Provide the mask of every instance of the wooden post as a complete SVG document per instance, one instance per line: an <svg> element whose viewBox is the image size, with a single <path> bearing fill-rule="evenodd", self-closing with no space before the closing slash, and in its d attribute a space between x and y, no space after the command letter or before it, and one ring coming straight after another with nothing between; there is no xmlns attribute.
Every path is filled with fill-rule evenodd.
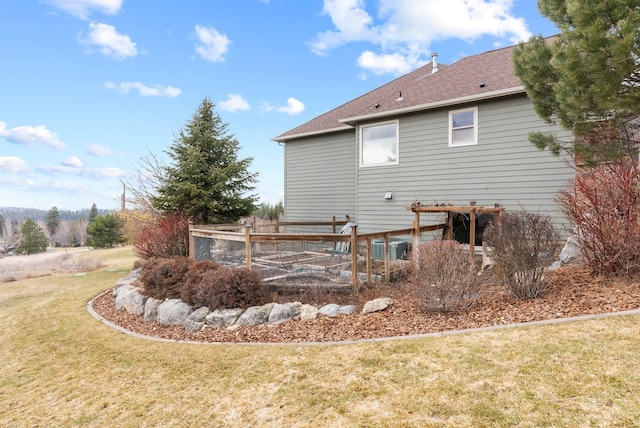
<svg viewBox="0 0 640 428"><path fill-rule="evenodd" d="M421 233L420 228L421 230L420 221L420 213L419 211L415 211L415 218L413 224L414 229L413 236L413 245L414 251L418 246L420 241Z"/></svg>
<svg viewBox="0 0 640 428"><path fill-rule="evenodd" d="M275 233L280 233L279 221L279 217L280 216L276 217L275 222Z"/></svg>
<svg viewBox="0 0 640 428"><path fill-rule="evenodd" d="M390 261L389 263L390 255L389 236L386 232L384 235L384 247L385 251L384 266L385 271L384 273L385 283L389 283L389 275Z"/></svg>
<svg viewBox="0 0 640 428"><path fill-rule="evenodd" d="M251 259L252 255L251 254L251 227L250 225L246 225L244 226L245 230L245 246L246 268L250 270L251 270Z"/></svg>
<svg viewBox="0 0 640 428"><path fill-rule="evenodd" d="M366 241L366 258L367 278L367 282L368 286L371 286L372 268L371 247L371 238L367 236Z"/></svg>
<svg viewBox="0 0 640 428"><path fill-rule="evenodd" d="M449 240L453 239L453 214L450 210L446 213L447 217L447 224L446 239Z"/></svg>
<svg viewBox="0 0 640 428"><path fill-rule="evenodd" d="M332 233L336 234L336 216L334 216L336 215L332 216Z"/></svg>
<svg viewBox="0 0 640 428"><path fill-rule="evenodd" d="M357 255L357 248L358 244L357 235L357 225L353 225L351 229L351 238L350 242L351 250L352 275L352 288L357 287L358 285L358 278Z"/></svg>
<svg viewBox="0 0 640 428"><path fill-rule="evenodd" d="M469 241L470 251L470 255L473 257L475 253L475 238L476 216L476 212L474 208L471 208L470 213L470 236Z"/></svg>
<svg viewBox="0 0 640 428"><path fill-rule="evenodd" d="M189 258L195 260L195 247L194 238L192 232L193 227L193 223L191 219L188 220L189 234Z"/></svg>

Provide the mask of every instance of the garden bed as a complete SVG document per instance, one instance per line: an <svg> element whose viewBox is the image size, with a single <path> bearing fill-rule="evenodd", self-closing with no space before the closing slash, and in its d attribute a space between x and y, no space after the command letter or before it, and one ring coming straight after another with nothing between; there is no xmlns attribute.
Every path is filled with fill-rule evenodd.
<svg viewBox="0 0 640 428"><path fill-rule="evenodd" d="M473 307L454 313L426 313L418 309L411 297L408 284L403 281L389 286L383 285L355 293L332 292L318 288L310 289L302 293L276 296L274 300L283 302L296 300L315 305L327 303L354 304L361 310L363 303L376 297L391 297L395 303L385 311L364 315L357 314L332 317L321 316L314 320L306 321L291 321L275 326L266 325L231 329L225 328L209 328L193 333L185 331L184 327L160 327L154 323L143 322L142 316L129 315L124 311L116 311L112 294L108 292L93 302L94 310L104 318L129 330L142 334L174 340L187 340L205 342L266 342L277 343L341 341L412 335L570 317L591 314L608 313L640 308L640 281L624 278L592 277L584 267L569 265L548 273L549 289L536 299L518 299L507 293L502 285L493 279L490 273L484 273L485 291Z"/></svg>

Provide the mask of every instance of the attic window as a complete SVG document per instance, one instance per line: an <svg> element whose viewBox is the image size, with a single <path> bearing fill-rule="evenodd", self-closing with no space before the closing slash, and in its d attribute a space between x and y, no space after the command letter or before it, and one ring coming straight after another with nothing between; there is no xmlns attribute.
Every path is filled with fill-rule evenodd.
<svg viewBox="0 0 640 428"><path fill-rule="evenodd" d="M478 144L478 128L477 124L478 110L477 106L471 108L449 111L449 146L461 146Z"/></svg>
<svg viewBox="0 0 640 428"><path fill-rule="evenodd" d="M398 121L394 121L379 124L360 126L360 166L373 166L398 164Z"/></svg>

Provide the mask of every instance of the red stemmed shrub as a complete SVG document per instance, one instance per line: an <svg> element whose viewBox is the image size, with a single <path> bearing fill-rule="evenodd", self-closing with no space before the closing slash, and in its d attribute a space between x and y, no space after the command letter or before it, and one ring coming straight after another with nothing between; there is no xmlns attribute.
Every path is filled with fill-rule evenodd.
<svg viewBox="0 0 640 428"><path fill-rule="evenodd" d="M189 232L188 219L186 215L178 213L174 213L159 218L144 226L134 235L133 244L135 250L138 255L143 258L166 258L178 256L189 256Z"/></svg>
<svg viewBox="0 0 640 428"><path fill-rule="evenodd" d="M575 227L576 236L581 253L586 262L594 274L618 274L629 275L640 270L640 224L639 207L640 171L637 161L622 159L617 161L599 165L577 175L566 188L557 193L556 199L565 214Z"/></svg>

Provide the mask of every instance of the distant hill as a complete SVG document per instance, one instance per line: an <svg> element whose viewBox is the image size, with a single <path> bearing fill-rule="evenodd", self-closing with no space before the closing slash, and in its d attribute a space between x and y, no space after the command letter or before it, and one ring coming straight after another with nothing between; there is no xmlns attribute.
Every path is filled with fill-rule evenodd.
<svg viewBox="0 0 640 428"><path fill-rule="evenodd" d="M45 221L48 210L44 210L28 208L8 207L0 207L0 214L5 220L22 222L28 219L35 221ZM74 221L88 218L90 209L84 209L75 211L69 210L59 210L59 219L62 221ZM98 209L98 214L103 215L111 213L113 210Z"/></svg>

